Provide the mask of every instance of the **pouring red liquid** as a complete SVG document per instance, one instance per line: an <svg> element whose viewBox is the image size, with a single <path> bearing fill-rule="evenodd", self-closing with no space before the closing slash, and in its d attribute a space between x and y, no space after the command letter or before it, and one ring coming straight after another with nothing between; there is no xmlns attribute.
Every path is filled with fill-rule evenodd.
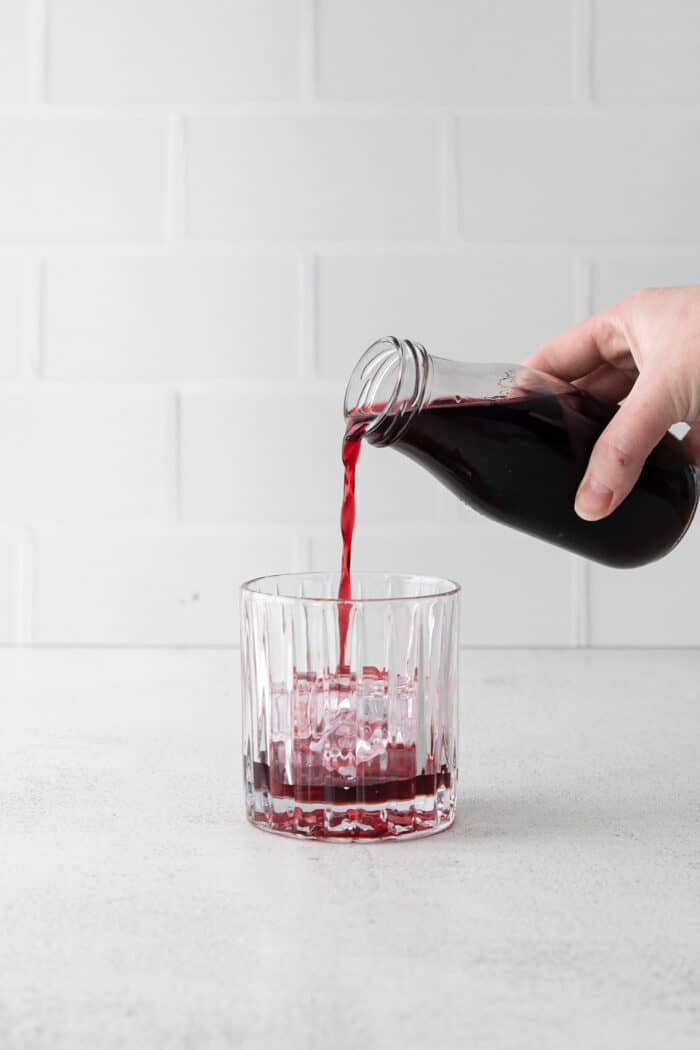
<svg viewBox="0 0 700 1050"><path fill-rule="evenodd" d="M352 596L351 579L351 554L356 515L355 494L355 475L364 429L364 423L349 419L342 445L342 459L344 470L343 498L341 512L342 557L341 562L341 574L338 595L339 602L348 604L340 604L338 613L340 646L339 671L346 670L346 645L351 607L349 603Z"/></svg>

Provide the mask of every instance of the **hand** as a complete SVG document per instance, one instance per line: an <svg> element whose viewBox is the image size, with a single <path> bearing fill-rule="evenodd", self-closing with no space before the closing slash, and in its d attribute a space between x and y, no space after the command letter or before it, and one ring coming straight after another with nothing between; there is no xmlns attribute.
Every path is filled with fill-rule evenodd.
<svg viewBox="0 0 700 1050"><path fill-rule="evenodd" d="M673 423L686 422L691 428L682 440L691 460L700 466L700 286L639 290L608 309L571 328L542 347L524 362L527 366L560 377L593 394L623 404L596 442L576 497L575 508L581 519L597 521L614 511L634 487L646 459Z"/></svg>

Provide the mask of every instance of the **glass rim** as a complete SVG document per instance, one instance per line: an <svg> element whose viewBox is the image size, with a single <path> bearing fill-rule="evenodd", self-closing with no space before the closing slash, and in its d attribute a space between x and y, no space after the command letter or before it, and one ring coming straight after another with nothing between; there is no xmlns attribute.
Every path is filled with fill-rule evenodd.
<svg viewBox="0 0 700 1050"><path fill-rule="evenodd" d="M340 575L337 571L312 570L308 571L266 574L249 579L242 583L240 587L241 592L253 595L257 598L278 602L308 604L347 605L394 604L404 602L424 601L457 596L461 591L461 585L455 581L443 577L425 574L409 573L396 573L376 571L360 571L353 574L353 579L367 579L392 578L397 580L435 583L436 589L426 594L409 594L375 597L354 597L343 599L336 597L298 595L281 593L275 594L256 589L254 585L263 581L282 581L300 577L313 578Z"/></svg>

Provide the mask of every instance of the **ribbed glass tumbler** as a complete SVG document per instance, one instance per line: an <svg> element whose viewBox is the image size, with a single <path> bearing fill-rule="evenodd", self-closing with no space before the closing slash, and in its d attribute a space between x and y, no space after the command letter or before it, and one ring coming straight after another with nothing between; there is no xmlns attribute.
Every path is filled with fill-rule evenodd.
<svg viewBox="0 0 700 1050"><path fill-rule="evenodd" d="M423 576L353 573L351 601L338 601L338 574L308 573L258 578L242 586L241 647L244 767L247 818L261 829L299 837L334 840L411 838L448 828L454 820L458 738L459 586L447 580Z"/></svg>

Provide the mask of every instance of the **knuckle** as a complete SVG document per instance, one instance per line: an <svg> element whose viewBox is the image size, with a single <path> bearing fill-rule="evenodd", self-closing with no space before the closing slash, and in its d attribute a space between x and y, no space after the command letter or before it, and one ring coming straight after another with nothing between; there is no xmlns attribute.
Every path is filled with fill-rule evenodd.
<svg viewBox="0 0 700 1050"><path fill-rule="evenodd" d="M635 306L646 299L649 295L650 289L646 287L636 288L627 298L626 301L631 305Z"/></svg>
<svg viewBox="0 0 700 1050"><path fill-rule="evenodd" d="M609 468L613 468L617 472L623 472L635 462L634 451L630 443L625 441L624 437L613 434L604 433L600 438L597 444L596 452L604 461Z"/></svg>
<svg viewBox="0 0 700 1050"><path fill-rule="evenodd" d="M631 306L638 307L646 304L662 295L665 290L661 288L648 286L644 286L635 290L628 296L627 301Z"/></svg>
<svg viewBox="0 0 700 1050"><path fill-rule="evenodd" d="M595 320L595 337L600 346L609 346L614 340L617 333L617 327L615 322L609 314L600 314Z"/></svg>
<svg viewBox="0 0 700 1050"><path fill-rule="evenodd" d="M610 442L610 453L617 467L623 470L629 466L632 458L630 454L616 443Z"/></svg>

